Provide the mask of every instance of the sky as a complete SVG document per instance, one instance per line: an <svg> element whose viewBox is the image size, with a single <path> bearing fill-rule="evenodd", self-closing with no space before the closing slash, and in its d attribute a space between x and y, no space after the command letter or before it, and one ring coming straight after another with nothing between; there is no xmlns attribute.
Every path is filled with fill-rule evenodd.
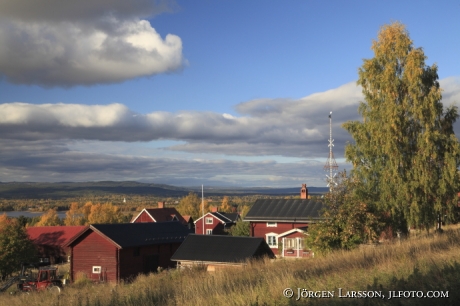
<svg viewBox="0 0 460 306"><path fill-rule="evenodd" d="M460 105L460 3L456 1L292 1L260 0L237 1L221 0L172 1L152 0L82 0L78 1L44 0L0 0L0 182L136 181L180 186L299 187L302 183L317 187L326 187L326 173L323 168L328 156L329 114L332 110L333 153L341 170L352 168L344 158L345 144L354 141L342 127L343 122L361 119L357 110L359 102L364 100L356 81L363 59L373 58L371 46L381 26L398 20L405 25L415 46L424 48L427 65L437 64L444 105ZM456 135L460 134L460 123L455 124Z"/></svg>

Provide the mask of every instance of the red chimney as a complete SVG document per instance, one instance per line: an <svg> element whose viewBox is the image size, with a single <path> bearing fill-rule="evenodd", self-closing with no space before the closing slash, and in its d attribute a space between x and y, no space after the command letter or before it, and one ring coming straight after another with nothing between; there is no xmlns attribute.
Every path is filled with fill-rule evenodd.
<svg viewBox="0 0 460 306"><path fill-rule="evenodd" d="M164 208L165 206L165 202L163 201L159 201L158 204L158 208Z"/></svg>
<svg viewBox="0 0 460 306"><path fill-rule="evenodd" d="M218 212L218 207L216 206L212 206L211 212Z"/></svg>
<svg viewBox="0 0 460 306"><path fill-rule="evenodd" d="M300 192L300 199L308 199L308 191L307 186L306 184L302 184L302 186Z"/></svg>

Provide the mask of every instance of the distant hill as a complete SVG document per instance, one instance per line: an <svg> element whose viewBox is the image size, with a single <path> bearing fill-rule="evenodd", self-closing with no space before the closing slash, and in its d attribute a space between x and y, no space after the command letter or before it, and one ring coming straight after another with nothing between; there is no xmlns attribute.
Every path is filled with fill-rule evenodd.
<svg viewBox="0 0 460 306"><path fill-rule="evenodd" d="M205 188L205 193L210 195L214 194L221 195L229 194L242 195L253 195L257 194L266 195L300 195L300 187L286 188L265 188L261 187L243 188L227 188L211 187L209 188ZM308 193L311 195L319 195L327 193L329 191L329 187L308 187ZM201 192L201 187L196 187L193 191Z"/></svg>
<svg viewBox="0 0 460 306"><path fill-rule="evenodd" d="M201 187L179 187L161 184L153 184L130 181L114 182L116 181L101 181L97 182L70 182L48 183L22 182L16 182L0 183L0 198L7 199L57 199L90 195L99 196L111 194L116 195L147 195L163 197L179 197L187 195L191 191L201 194ZM204 189L206 196L233 195L295 195L299 194L300 187L292 188L229 188L212 187ZM308 187L310 194L323 194L328 191L328 187Z"/></svg>

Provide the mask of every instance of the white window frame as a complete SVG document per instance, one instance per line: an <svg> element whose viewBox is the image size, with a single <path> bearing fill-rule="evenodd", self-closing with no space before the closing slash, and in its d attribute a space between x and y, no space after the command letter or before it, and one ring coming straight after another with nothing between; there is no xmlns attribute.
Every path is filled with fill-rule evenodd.
<svg viewBox="0 0 460 306"><path fill-rule="evenodd" d="M39 262L42 263L44 263L49 264L50 262L50 258L48 257L41 257L43 258L39 258Z"/></svg>
<svg viewBox="0 0 460 306"><path fill-rule="evenodd" d="M266 225L266 227L277 227L277 222L267 222Z"/></svg>
<svg viewBox="0 0 460 306"><path fill-rule="evenodd" d="M213 230L211 229L206 229L206 235L212 235Z"/></svg>
<svg viewBox="0 0 460 306"><path fill-rule="evenodd" d="M267 233L266 236L266 241L269 247L272 248L277 248L278 246L278 234L274 233Z"/></svg>
<svg viewBox="0 0 460 306"><path fill-rule="evenodd" d="M304 246L304 242L302 238L297 237L295 238L284 238L284 243L283 247L286 249L301 250L302 250Z"/></svg>
<svg viewBox="0 0 460 306"><path fill-rule="evenodd" d="M92 273L95 274L101 274L101 266L92 266Z"/></svg>
<svg viewBox="0 0 460 306"><path fill-rule="evenodd" d="M213 222L214 218L210 217L206 217L205 220L205 224L213 224Z"/></svg>

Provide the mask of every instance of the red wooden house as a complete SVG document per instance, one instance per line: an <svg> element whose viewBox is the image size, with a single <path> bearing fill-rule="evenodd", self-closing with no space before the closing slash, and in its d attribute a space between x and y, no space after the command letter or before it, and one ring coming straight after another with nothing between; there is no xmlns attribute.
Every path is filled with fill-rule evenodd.
<svg viewBox="0 0 460 306"><path fill-rule="evenodd" d="M158 202L158 208L148 209L143 209L137 216L133 217L131 223L155 222L176 221L180 222L188 228L190 232L194 233L194 227L193 218L190 216L182 216L175 208L171 207L165 208L165 202Z"/></svg>
<svg viewBox="0 0 460 306"><path fill-rule="evenodd" d="M69 248L64 246L73 238L88 227L85 226L45 226L41 227L28 227L27 232L30 239L36 247L38 252L38 262L45 264L54 264L66 262L68 261L68 256L70 255Z"/></svg>
<svg viewBox="0 0 460 306"><path fill-rule="evenodd" d="M122 279L128 279L142 273L148 273L157 271L158 267L167 268L176 265L169 259L189 233L188 229L179 222L149 222L147 223L101 224L90 225L87 229L73 239L67 244L71 249L71 260L70 273L71 280L75 280L79 273L94 281L109 281L118 282Z"/></svg>
<svg viewBox="0 0 460 306"><path fill-rule="evenodd" d="M132 219L131 223L154 222L178 221L185 225L188 223L175 208L171 207L165 207L165 202L158 202L158 208L146 209L145 208L136 216Z"/></svg>
<svg viewBox="0 0 460 306"><path fill-rule="evenodd" d="M308 191L306 184L302 184L300 199L261 199L256 201L243 220L250 222L250 235L253 237L263 237L274 253L276 255L280 257L305 257L311 255L309 251L304 249L303 241L309 224L318 222L320 219L320 212L323 207L321 202L308 199Z"/></svg>
<svg viewBox="0 0 460 306"><path fill-rule="evenodd" d="M217 211L209 212L195 221L195 234L218 235L228 235L227 230L231 228L240 218L239 213L232 213L218 212L217 208L213 208Z"/></svg>

